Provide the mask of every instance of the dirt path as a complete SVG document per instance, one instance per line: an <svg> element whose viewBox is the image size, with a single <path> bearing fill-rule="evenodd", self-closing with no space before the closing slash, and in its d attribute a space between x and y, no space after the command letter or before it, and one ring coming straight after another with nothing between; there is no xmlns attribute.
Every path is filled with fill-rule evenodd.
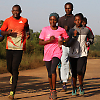
<svg viewBox="0 0 100 100"><path fill-rule="evenodd" d="M17 90L15 96L15 100L49 100L51 99L48 99L49 93L49 86L48 82L46 69L45 66L40 68L28 70L22 71L20 71L18 85ZM60 92L62 88L62 85L57 82L57 90L58 100L68 100L66 99L75 100L100 100L100 59L88 59L86 75L85 77L84 84L85 93L84 97L80 97L79 95L76 97L72 97L71 92L72 90L70 81L69 79L68 86L67 92ZM9 81L10 75L11 74L8 73L4 74L0 74L0 100L9 100L7 96L8 96L10 89ZM57 80L59 81L58 77ZM77 92L78 94L78 91Z"/></svg>

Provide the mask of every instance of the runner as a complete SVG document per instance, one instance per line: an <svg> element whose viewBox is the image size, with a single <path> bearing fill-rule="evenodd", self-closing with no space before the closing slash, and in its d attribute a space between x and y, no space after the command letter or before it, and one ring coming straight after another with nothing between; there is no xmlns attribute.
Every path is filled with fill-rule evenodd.
<svg viewBox="0 0 100 100"><path fill-rule="evenodd" d="M69 38L67 37L69 37L66 32L65 29L62 28L56 25L58 21L59 15L56 13L51 13L49 17L49 20L50 26L49 26L43 28L41 34L40 32L39 40L40 38L39 43L41 45L45 45L44 48L44 56L43 61L45 61L45 63L48 73L48 78L50 86L50 94L49 98L51 98L53 100L57 99L56 88L56 68L58 64L60 61L61 56L62 54L62 50L61 45L68 41Z"/></svg>
<svg viewBox="0 0 100 100"><path fill-rule="evenodd" d="M75 38L76 40L72 45L70 48L69 53L70 61L72 72L73 86L72 95L75 96L77 95L77 86L76 88L77 75L78 75L80 87L79 85L79 93L80 95L84 95L83 84L83 70L82 70L84 66L85 64L86 66L87 58L87 47L91 44L93 43L94 37L90 30L87 28L82 26L82 22L83 16L81 13L79 13L75 15L75 19L74 21L75 25L69 32L69 37L70 39ZM88 36L89 40L87 42L86 39ZM73 36L73 34L76 34L76 36Z"/></svg>
<svg viewBox="0 0 100 100"><path fill-rule="evenodd" d="M69 66L69 60L68 56L69 52L69 47L62 46L63 51L61 59L61 64L62 62L61 67L61 78L63 82L63 87L61 91L64 92L67 90L67 86L66 85L69 75L69 70L70 72L70 76L71 74L71 70L68 69L70 69ZM74 25L74 15L72 14L73 8L73 4L69 2L67 2L64 6L66 14L60 18L59 19L58 24L60 27L65 28L66 32L68 33L69 30L74 27L75 23Z"/></svg>
<svg viewBox="0 0 100 100"><path fill-rule="evenodd" d="M29 39L30 35L29 32L29 28L28 21L27 19L20 16L20 15L22 11L21 12L21 7L18 5L14 5L12 8L12 16L6 19L3 24L1 28L2 31L8 31L9 29L13 32L9 35L7 34L7 38L6 50L7 66L8 71L10 72L12 76L11 80L12 82L11 89L9 97L10 99L14 99L14 96L16 89L18 77L19 71L18 73L18 68L22 58L23 50L27 49L26 48L26 38ZM2 33L3 36L5 36L6 34L4 34ZM27 32L27 37L26 37L26 33L24 32Z"/></svg>

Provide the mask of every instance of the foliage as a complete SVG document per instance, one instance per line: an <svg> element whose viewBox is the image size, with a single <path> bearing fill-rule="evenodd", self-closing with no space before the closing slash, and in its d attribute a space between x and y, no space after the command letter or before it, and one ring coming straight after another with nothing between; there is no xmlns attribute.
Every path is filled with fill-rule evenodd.
<svg viewBox="0 0 100 100"><path fill-rule="evenodd" d="M91 45L90 50L95 51L100 51L100 36L99 35L95 35L94 42L94 43L95 44Z"/></svg>
<svg viewBox="0 0 100 100"><path fill-rule="evenodd" d="M6 36L2 42L0 42L0 57L1 59L5 59L6 57L6 48L5 50L6 46Z"/></svg>
<svg viewBox="0 0 100 100"><path fill-rule="evenodd" d="M43 54L43 49L44 51L43 46L40 46L39 43L39 34L41 33L37 32L32 34L31 35L31 36L30 40L27 40L27 44L25 53L30 54L35 54L36 55Z"/></svg>
<svg viewBox="0 0 100 100"><path fill-rule="evenodd" d="M4 21L2 20L0 20L0 27L1 27Z"/></svg>

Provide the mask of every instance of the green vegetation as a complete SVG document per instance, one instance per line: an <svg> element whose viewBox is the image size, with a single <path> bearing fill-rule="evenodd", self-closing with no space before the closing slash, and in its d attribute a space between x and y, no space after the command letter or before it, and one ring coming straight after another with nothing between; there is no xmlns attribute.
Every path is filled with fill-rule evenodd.
<svg viewBox="0 0 100 100"><path fill-rule="evenodd" d="M100 36L99 35L95 35L94 42L94 43L95 44L91 45L89 55L88 57L91 58L100 58Z"/></svg>

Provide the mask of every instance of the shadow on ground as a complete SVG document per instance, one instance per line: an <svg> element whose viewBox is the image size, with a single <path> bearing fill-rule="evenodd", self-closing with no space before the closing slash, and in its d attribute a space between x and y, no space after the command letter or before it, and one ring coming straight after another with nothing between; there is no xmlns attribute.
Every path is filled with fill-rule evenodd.
<svg viewBox="0 0 100 100"><path fill-rule="evenodd" d="M16 94L29 93L37 94L35 95L31 96L33 95L25 96L20 98L16 98L16 100L19 100L23 98L28 98L40 96L47 95L49 94L49 83L47 82L42 81L42 78L40 77L24 76L19 76L18 84L16 92ZM85 79L84 82L84 89L85 93L84 97L89 97L91 96L100 94L100 78L92 78L88 79ZM8 95L10 90L9 79L11 77L2 77L4 78L0 78L0 97L5 96L7 96ZM71 84L69 81L67 85L68 85L67 93L66 91L65 94L66 95L59 96L58 94L58 99L61 100L65 100L71 98L78 98L76 97L72 97L71 95L72 87L71 89ZM57 92L61 93L60 92L62 88L62 85L57 82ZM78 97L80 97L79 94ZM40 93L41 91L41 95Z"/></svg>
<svg viewBox="0 0 100 100"><path fill-rule="evenodd" d="M89 79L85 79L84 82L84 91L85 93L83 97L86 97L84 98L89 97L96 95L99 95L100 93L100 78L91 78ZM77 85L77 95L78 96L74 97L71 95L72 89L70 87L68 88L69 92L68 90L66 94L65 92L66 96L65 95L61 97L57 97L60 99L58 100L64 100L72 98L82 97L79 95L79 88L78 90L79 85ZM70 89L69 90L69 88L70 88ZM71 90L71 91L70 92L70 90Z"/></svg>

